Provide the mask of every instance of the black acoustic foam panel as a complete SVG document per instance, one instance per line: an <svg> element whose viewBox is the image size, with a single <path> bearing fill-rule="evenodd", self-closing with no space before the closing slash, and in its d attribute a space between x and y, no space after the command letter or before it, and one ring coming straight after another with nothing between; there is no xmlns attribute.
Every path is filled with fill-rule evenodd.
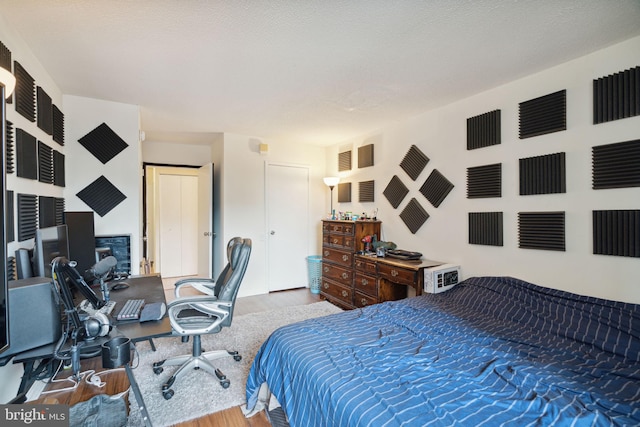
<svg viewBox="0 0 640 427"><path fill-rule="evenodd" d="M436 209L442 202L454 187L454 185L449 181L436 169L434 169L419 190L421 194L423 194Z"/></svg>
<svg viewBox="0 0 640 427"><path fill-rule="evenodd" d="M18 194L17 200L18 208L17 206L18 222L18 241L21 242L35 237L35 233L37 228L37 196L28 194Z"/></svg>
<svg viewBox="0 0 640 427"><path fill-rule="evenodd" d="M103 176L101 176L78 193L76 195L92 209L102 217L109 212L119 204L126 199L126 196L115 187L108 179Z"/></svg>
<svg viewBox="0 0 640 427"><path fill-rule="evenodd" d="M592 189L624 188L625 187L636 187L640 186L640 140L635 140L592 147Z"/></svg>
<svg viewBox="0 0 640 427"><path fill-rule="evenodd" d="M53 133L53 140L59 144L64 146L64 114L53 104L52 111Z"/></svg>
<svg viewBox="0 0 640 427"><path fill-rule="evenodd" d="M338 154L338 171L347 171L351 170L352 164L352 151L348 151L342 152Z"/></svg>
<svg viewBox="0 0 640 427"><path fill-rule="evenodd" d="M529 195L559 193L566 193L566 157L564 152L546 155L519 159L519 187L520 195Z"/></svg>
<svg viewBox="0 0 640 427"><path fill-rule="evenodd" d="M56 225L60 225L64 224L65 201L65 199L63 198L54 198L55 212L55 217Z"/></svg>
<svg viewBox="0 0 640 427"><path fill-rule="evenodd" d="M65 158L64 154L54 150L53 153L53 184L60 187L65 187Z"/></svg>
<svg viewBox="0 0 640 427"><path fill-rule="evenodd" d="M593 211L593 254L621 256L640 258L640 210L601 210L599 211Z"/></svg>
<svg viewBox="0 0 640 427"><path fill-rule="evenodd" d="M640 115L640 65L608 76L593 80L593 123L598 124Z"/></svg>
<svg viewBox="0 0 640 427"><path fill-rule="evenodd" d="M5 159L6 163L5 168L6 166L6 173L9 174L14 173L14 150L13 127L13 123L7 120L6 122L6 157Z"/></svg>
<svg viewBox="0 0 640 427"><path fill-rule="evenodd" d="M100 161L105 164L129 146L128 144L113 131L106 123L103 123L77 141Z"/></svg>
<svg viewBox="0 0 640 427"><path fill-rule="evenodd" d="M518 215L519 239L519 248L548 250L565 251L565 212L520 212Z"/></svg>
<svg viewBox="0 0 640 427"><path fill-rule="evenodd" d="M415 198L412 198L405 208L403 210L400 215L400 217L412 233L414 235L429 217L429 215Z"/></svg>
<svg viewBox="0 0 640 427"><path fill-rule="evenodd" d="M487 165L467 168L467 199L501 197L501 189L502 167L501 163Z"/></svg>
<svg viewBox="0 0 640 427"><path fill-rule="evenodd" d="M408 174L411 179L415 181L422 171L426 166L430 159L416 146L412 145L401 162L400 167Z"/></svg>
<svg viewBox="0 0 640 427"><path fill-rule="evenodd" d="M473 117L467 119L467 150L471 150L501 144L501 110L496 110Z"/></svg>
<svg viewBox="0 0 640 427"><path fill-rule="evenodd" d="M503 212L470 212L468 216L469 218L469 244L487 245L494 246L503 246Z"/></svg>
<svg viewBox="0 0 640 427"><path fill-rule="evenodd" d="M36 97L35 90L35 81L23 67L16 61L14 61L14 74L16 78L15 97L15 105L16 111L30 121L35 123L35 116L36 112L35 101Z"/></svg>
<svg viewBox="0 0 640 427"><path fill-rule="evenodd" d="M53 183L53 151L51 147L41 141L38 141L38 180L41 182L51 184Z"/></svg>
<svg viewBox="0 0 640 427"><path fill-rule="evenodd" d="M47 135L52 135L53 129L53 118L52 101L50 96L39 86L37 88L37 126L44 131Z"/></svg>
<svg viewBox="0 0 640 427"><path fill-rule="evenodd" d="M51 227L56 225L56 203L54 197L43 196L39 196L38 201L38 216L39 228Z"/></svg>
<svg viewBox="0 0 640 427"><path fill-rule="evenodd" d="M562 90L557 92L527 101L523 102L519 104L519 138L522 139L560 131L566 130L566 90Z"/></svg>
<svg viewBox="0 0 640 427"><path fill-rule="evenodd" d="M38 177L38 173L37 169L38 165L37 146L37 142L36 138L23 130L18 128L16 132L17 177L19 177L36 180Z"/></svg>
<svg viewBox="0 0 640 427"><path fill-rule="evenodd" d="M14 208L15 204L14 199L14 192L10 190L6 190L6 203L7 203L5 211L6 237L8 243L15 241L15 225Z"/></svg>
<svg viewBox="0 0 640 427"><path fill-rule="evenodd" d="M384 195L394 208L397 208L400 204L409 191L407 187L405 186L397 175L394 175L387 186L383 192Z"/></svg>
<svg viewBox="0 0 640 427"><path fill-rule="evenodd" d="M365 181L359 182L359 202L375 202L374 189L374 179L369 181Z"/></svg>
<svg viewBox="0 0 640 427"><path fill-rule="evenodd" d="M338 202L343 203L351 202L351 183L349 182L347 183L339 183L338 186Z"/></svg>
<svg viewBox="0 0 640 427"><path fill-rule="evenodd" d="M362 146L358 148L358 168L362 168L369 167L374 165L374 144L367 144L369 145Z"/></svg>

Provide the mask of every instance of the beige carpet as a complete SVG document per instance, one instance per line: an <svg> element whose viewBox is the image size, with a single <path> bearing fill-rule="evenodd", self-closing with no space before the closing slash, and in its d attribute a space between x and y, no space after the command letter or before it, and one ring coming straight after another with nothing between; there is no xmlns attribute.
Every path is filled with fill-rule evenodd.
<svg viewBox="0 0 640 427"><path fill-rule="evenodd" d="M172 388L175 392L173 398L167 400L162 396L161 387L178 367L168 367L159 375L154 374L152 368L153 363L177 355L191 353L191 341L183 344L179 337L162 338L154 340L157 349L154 353L147 342L141 342L136 345L139 357L132 361L133 372L139 386L151 420L155 427L168 426L216 412L245 403L245 384L252 361L263 342L278 327L304 320L336 313L342 310L327 302L318 302L313 304L290 307L275 311L256 313L234 317L232 325L218 334L202 336L202 345L204 350L226 349L239 351L243 359L238 363L231 357L219 360L214 363L231 381L230 387L224 390L216 378L201 370L194 370L176 382ZM133 393L129 394L131 403L129 425L134 426L143 425Z"/></svg>

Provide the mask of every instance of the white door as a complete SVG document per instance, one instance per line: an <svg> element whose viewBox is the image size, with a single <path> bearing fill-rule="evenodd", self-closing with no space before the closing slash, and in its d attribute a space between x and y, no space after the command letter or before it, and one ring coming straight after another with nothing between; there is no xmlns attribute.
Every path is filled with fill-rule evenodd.
<svg viewBox="0 0 640 427"><path fill-rule="evenodd" d="M194 275L198 273L197 265L198 217L198 199L197 195L198 181L197 176L183 175L160 172L158 182L158 208L159 250L160 272L163 277L172 277Z"/></svg>
<svg viewBox="0 0 640 427"><path fill-rule="evenodd" d="M213 164L208 164L200 168L198 172L198 276L203 277L213 277L213 241L214 237L213 228Z"/></svg>
<svg viewBox="0 0 640 427"><path fill-rule="evenodd" d="M304 166L277 164L266 164L267 204L267 231L268 287L270 292L308 286L306 259L308 252L310 232L308 222L309 200L309 168Z"/></svg>

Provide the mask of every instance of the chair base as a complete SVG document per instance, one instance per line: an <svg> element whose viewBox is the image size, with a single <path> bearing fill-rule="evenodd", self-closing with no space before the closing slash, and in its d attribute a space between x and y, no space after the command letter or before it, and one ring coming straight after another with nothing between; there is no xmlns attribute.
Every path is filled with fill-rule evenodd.
<svg viewBox="0 0 640 427"><path fill-rule="evenodd" d="M175 381L182 377L191 369L201 369L218 378L222 387L227 389L230 385L230 382L222 372L211 363L214 360L226 357L233 357L235 361L240 361L242 358L237 351L218 350L201 353L200 340L200 336L194 336L193 351L193 355L185 355L173 357L153 364L153 372L158 375L163 372L164 366L180 366L176 372L172 375L162 387L162 393L164 398L168 400L175 394L171 388Z"/></svg>

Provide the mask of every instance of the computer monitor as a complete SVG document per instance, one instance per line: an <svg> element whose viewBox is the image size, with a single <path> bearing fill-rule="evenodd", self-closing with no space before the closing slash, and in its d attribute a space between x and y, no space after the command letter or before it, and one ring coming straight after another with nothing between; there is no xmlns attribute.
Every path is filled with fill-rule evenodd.
<svg viewBox="0 0 640 427"><path fill-rule="evenodd" d="M52 278L51 267L51 263L55 257L62 257L69 258L69 250L67 232L67 225L65 225L42 228L36 230L33 259L33 270L35 276Z"/></svg>

